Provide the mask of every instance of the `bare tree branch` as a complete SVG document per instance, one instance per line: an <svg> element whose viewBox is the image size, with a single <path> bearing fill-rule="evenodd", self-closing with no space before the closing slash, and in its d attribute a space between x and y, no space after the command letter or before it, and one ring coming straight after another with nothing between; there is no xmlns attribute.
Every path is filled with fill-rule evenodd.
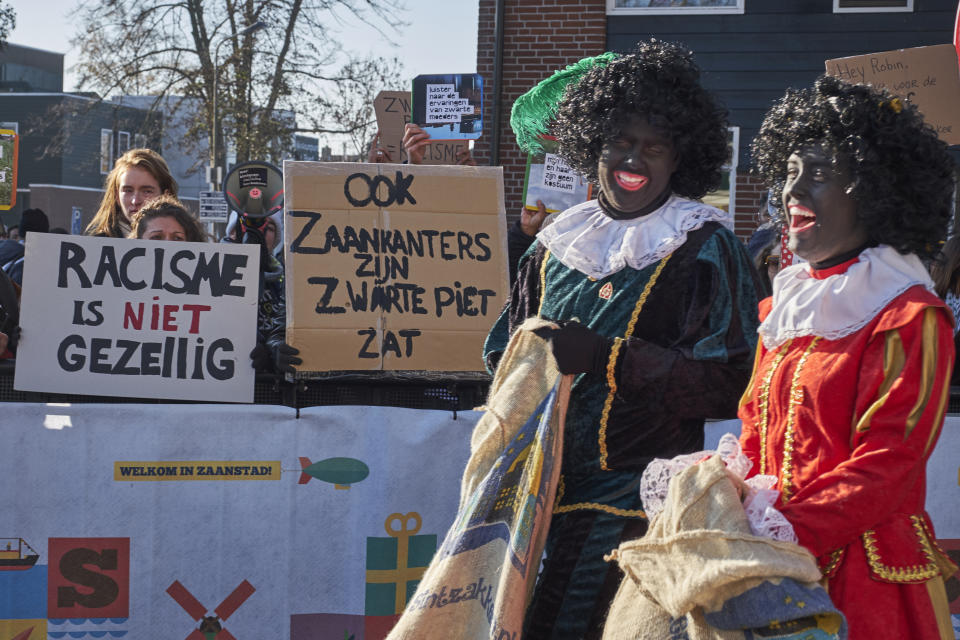
<svg viewBox="0 0 960 640"><path fill-rule="evenodd" d="M152 95L151 110L170 108L166 98L181 97L180 105L191 107L184 144L198 149L208 148L213 137L214 84L216 88L217 156L221 163L229 143L240 161L291 151L295 133L306 132L349 135L357 146L365 145L373 119L372 101L379 90L404 86L400 61L375 58L355 59L344 53L342 45L332 35L344 21L363 22L385 39L405 24L398 18L404 9L399 0L89 0L74 11L78 31L73 43L82 53L76 68L81 90L94 91L106 99L123 95ZM259 32L238 37L240 31L260 20L268 26ZM2 33L3 0L0 0L0 37Z"/></svg>

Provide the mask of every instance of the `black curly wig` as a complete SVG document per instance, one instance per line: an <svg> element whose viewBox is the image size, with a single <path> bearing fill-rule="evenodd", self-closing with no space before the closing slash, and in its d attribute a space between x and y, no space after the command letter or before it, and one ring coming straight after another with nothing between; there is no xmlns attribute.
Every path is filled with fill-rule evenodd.
<svg viewBox="0 0 960 640"><path fill-rule="evenodd" d="M792 153L811 145L821 145L834 156L834 162L846 168L852 178L846 192L858 203L858 217L864 224L872 245L888 244L902 253L914 253L923 258L933 258L946 235L951 213L951 201L954 185L952 160L947 151L947 146L922 119L915 106L884 90L877 90L867 85L854 85L829 76L821 76L810 89L788 91L768 112L751 147L755 170L774 193L781 194L785 185L787 160ZM776 206L782 215L782 200L777 197Z"/></svg>
<svg viewBox="0 0 960 640"><path fill-rule="evenodd" d="M700 73L691 51L682 46L653 39L639 44L634 52L617 58L608 64L593 68L577 82L568 87L560 104L556 120L551 128L558 141L559 155L590 181L598 182L598 164L604 143L615 137L633 116L644 116L652 124L665 130L671 136L679 158L679 164L671 179L672 192L691 198L699 198L718 187L721 179L721 168L728 156L726 112L699 83Z"/></svg>

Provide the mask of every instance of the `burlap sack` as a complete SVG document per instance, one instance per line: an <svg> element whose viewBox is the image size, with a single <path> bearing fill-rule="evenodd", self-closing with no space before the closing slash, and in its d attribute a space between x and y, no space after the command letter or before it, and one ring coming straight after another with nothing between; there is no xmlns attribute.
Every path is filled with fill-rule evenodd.
<svg viewBox="0 0 960 640"><path fill-rule="evenodd" d="M710 639L741 640L748 637L744 630L809 618L806 638L845 638L843 620L818 582L821 576L813 555L798 545L752 535L736 488L718 455L705 462L692 466L671 480L666 507L652 522L644 538L623 543L612 555L626 574L609 610L603 636L604 640ZM750 627L721 629L707 622L713 617L725 621L745 619ZM730 601L746 610L730 612ZM789 624L784 626L784 634L763 637L788 637Z"/></svg>
<svg viewBox="0 0 960 640"><path fill-rule="evenodd" d="M484 412L471 437L471 454L462 479L460 505L457 518L434 557L388 640L520 638L526 607L534 585L554 503L562 453L563 423L571 376L561 376L550 351L549 343L530 331L550 323L531 318L512 337L498 367Z"/></svg>

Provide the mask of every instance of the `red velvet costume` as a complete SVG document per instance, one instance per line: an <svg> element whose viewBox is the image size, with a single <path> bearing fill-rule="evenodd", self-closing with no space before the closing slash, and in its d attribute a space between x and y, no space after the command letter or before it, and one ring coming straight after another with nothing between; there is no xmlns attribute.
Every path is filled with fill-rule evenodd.
<svg viewBox="0 0 960 640"><path fill-rule="evenodd" d="M769 350L760 341L753 376L741 403L742 447L755 464L751 472L776 475L781 495L778 507L794 526L800 543L818 556L832 600L847 617L851 640L953 638L943 584L955 568L935 546L933 529L925 508L925 467L943 424L954 357L951 315L942 301L922 286L913 286L891 301L862 328L835 341L812 335L793 338ZM817 280L845 271L856 259L812 276ZM771 297L760 303L761 321L771 313Z"/></svg>

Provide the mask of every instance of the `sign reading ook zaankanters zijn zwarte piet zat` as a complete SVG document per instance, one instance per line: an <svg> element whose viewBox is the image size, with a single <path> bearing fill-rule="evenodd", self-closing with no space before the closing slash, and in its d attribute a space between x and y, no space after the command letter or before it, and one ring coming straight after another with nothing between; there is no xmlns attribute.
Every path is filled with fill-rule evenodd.
<svg viewBox="0 0 960 640"><path fill-rule="evenodd" d="M284 163L287 342L300 350L303 361L299 372L353 370L483 371L482 345L506 298L508 286L502 169L495 167L477 167L301 162Z"/></svg>

